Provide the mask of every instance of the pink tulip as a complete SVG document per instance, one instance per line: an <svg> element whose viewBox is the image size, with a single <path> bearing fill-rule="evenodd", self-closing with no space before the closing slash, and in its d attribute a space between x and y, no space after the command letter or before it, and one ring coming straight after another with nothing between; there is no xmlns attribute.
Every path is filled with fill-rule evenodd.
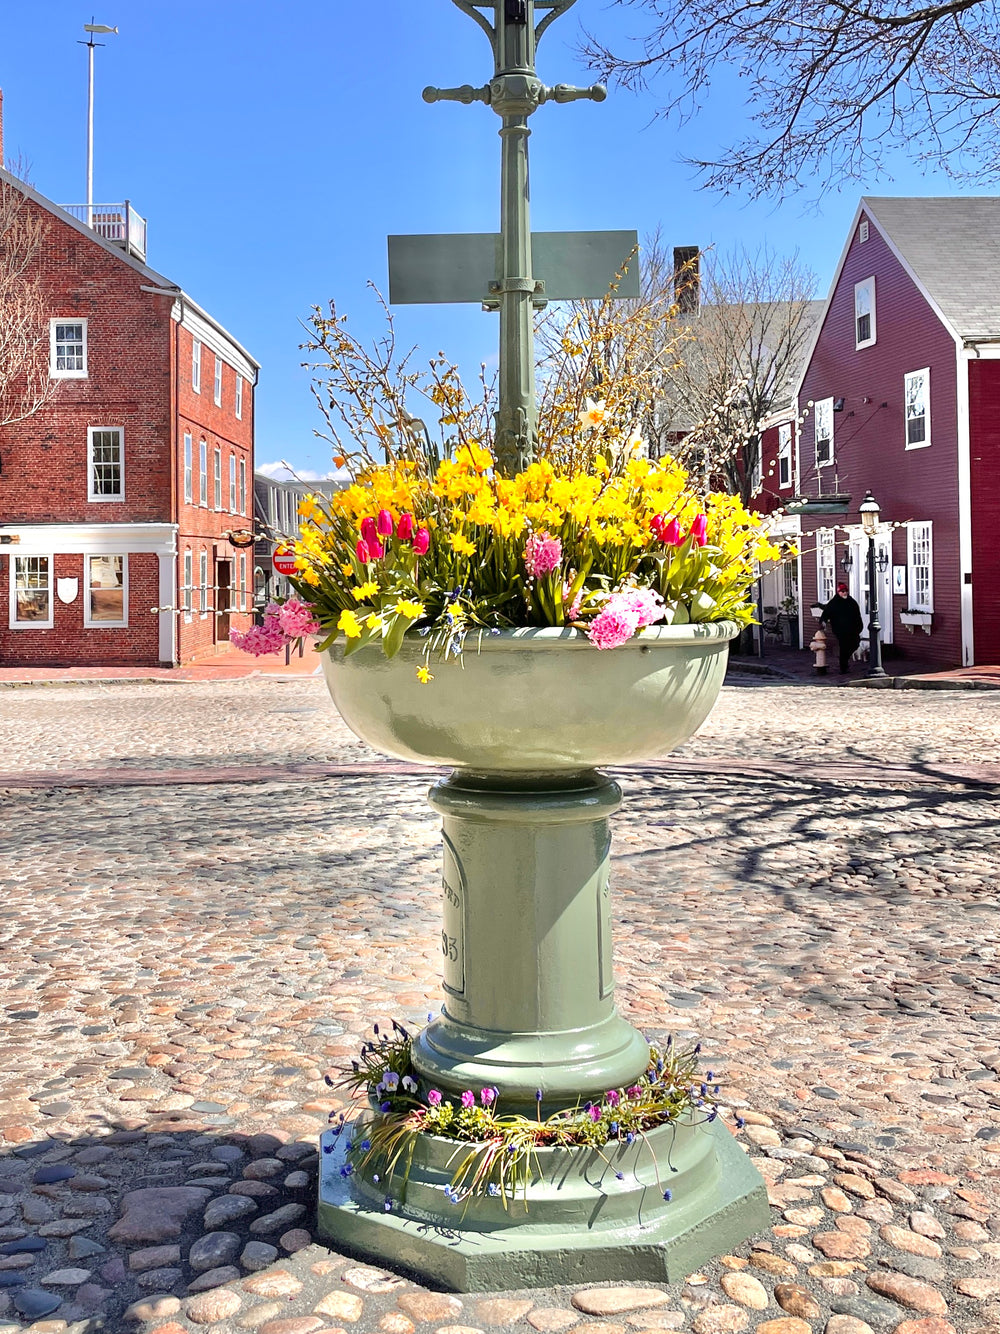
<svg viewBox="0 0 1000 1334"><path fill-rule="evenodd" d="M707 525L707 519L705 515L698 515L695 519L691 526L690 535L699 546L705 546L707 539L706 535Z"/></svg>
<svg viewBox="0 0 1000 1334"><path fill-rule="evenodd" d="M382 544L377 541L368 545L371 561L382 559L385 554L385 550Z"/></svg>
<svg viewBox="0 0 1000 1334"><path fill-rule="evenodd" d="M358 561L363 564L366 564L372 559L368 545L364 539L359 539L355 548Z"/></svg>
<svg viewBox="0 0 1000 1334"><path fill-rule="evenodd" d="M397 537L401 540L411 540L414 530L414 523L412 514L405 512L400 515L396 528Z"/></svg>
<svg viewBox="0 0 1000 1334"><path fill-rule="evenodd" d="M430 542L430 536L429 531L425 526L417 529L412 542L414 553L419 556L425 554L429 548Z"/></svg>
<svg viewBox="0 0 1000 1334"><path fill-rule="evenodd" d="M664 520L664 515L656 515L649 521L649 528L658 539L662 540Z"/></svg>
<svg viewBox="0 0 1000 1334"><path fill-rule="evenodd" d="M660 536L665 545L680 546L684 540L681 534L680 526L676 518L671 518L669 522L662 527Z"/></svg>
<svg viewBox="0 0 1000 1334"><path fill-rule="evenodd" d="M375 518L367 517L362 520L361 527L361 534L362 538L370 547L378 544L379 530Z"/></svg>
<svg viewBox="0 0 1000 1334"><path fill-rule="evenodd" d="M381 509L377 517L377 531L379 536L386 537L392 537L394 529L394 523L392 515L388 510Z"/></svg>

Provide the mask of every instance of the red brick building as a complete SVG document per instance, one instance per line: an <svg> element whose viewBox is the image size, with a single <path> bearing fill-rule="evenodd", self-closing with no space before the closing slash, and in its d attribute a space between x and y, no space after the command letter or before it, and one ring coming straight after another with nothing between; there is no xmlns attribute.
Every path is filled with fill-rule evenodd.
<svg viewBox="0 0 1000 1334"><path fill-rule="evenodd" d="M146 665L187 663L227 643L229 629L249 626L252 597L252 548L239 548L229 539L253 526L254 401L259 365L233 337L181 289L145 264L145 224L128 205L94 206L88 227L84 209L65 210L2 170L2 186L18 191L43 226L37 263L48 319L49 371L55 393L43 408L25 421L0 428L0 585L7 612L0 612L0 661L7 665Z"/></svg>
<svg viewBox="0 0 1000 1334"><path fill-rule="evenodd" d="M1000 663L1000 322L1000 197L972 198L864 198L859 205L789 411L766 432L762 509L778 504L786 508L785 529L801 531L798 583L802 643L811 633L810 603L827 601L842 579L868 616L867 547L857 508L869 489L880 504L878 601L883 640L904 657L952 666Z"/></svg>

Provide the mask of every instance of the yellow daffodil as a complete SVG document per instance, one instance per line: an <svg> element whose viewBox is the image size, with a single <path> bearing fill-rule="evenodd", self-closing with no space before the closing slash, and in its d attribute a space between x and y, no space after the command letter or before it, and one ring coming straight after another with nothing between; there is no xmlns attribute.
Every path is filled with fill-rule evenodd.
<svg viewBox="0 0 1000 1334"><path fill-rule="evenodd" d="M395 612L413 620L417 619L425 614L425 607L423 603L411 600L399 600L394 608Z"/></svg>
<svg viewBox="0 0 1000 1334"><path fill-rule="evenodd" d="M362 632L362 627L354 611L347 609L341 611L338 623L338 629L343 630L345 634L348 638L356 638L361 636Z"/></svg>
<svg viewBox="0 0 1000 1334"><path fill-rule="evenodd" d="M365 601L377 595L378 591L378 585L373 581L368 581L362 585L352 589L352 593L355 599L359 602Z"/></svg>
<svg viewBox="0 0 1000 1334"><path fill-rule="evenodd" d="M453 534L450 540L450 545L455 552L462 555L471 555L475 553L476 547L474 543L470 541L461 534Z"/></svg>
<svg viewBox="0 0 1000 1334"><path fill-rule="evenodd" d="M377 628L381 625L381 617L378 615L373 613L366 618L364 624L369 630L373 630Z"/></svg>
<svg viewBox="0 0 1000 1334"><path fill-rule="evenodd" d="M354 575L354 565L347 563L343 563L340 568L345 579L351 579Z"/></svg>
<svg viewBox="0 0 1000 1334"><path fill-rule="evenodd" d="M421 684L426 684L433 680L433 675L426 666L421 666L416 669L417 677Z"/></svg>
<svg viewBox="0 0 1000 1334"><path fill-rule="evenodd" d="M462 609L461 604L455 601L448 603L446 609L447 613L453 616L460 616L462 613Z"/></svg>

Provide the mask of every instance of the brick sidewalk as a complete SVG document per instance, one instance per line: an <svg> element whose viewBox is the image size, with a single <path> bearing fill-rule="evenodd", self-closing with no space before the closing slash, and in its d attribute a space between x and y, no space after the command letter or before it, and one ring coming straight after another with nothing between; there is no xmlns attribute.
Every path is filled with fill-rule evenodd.
<svg viewBox="0 0 1000 1334"><path fill-rule="evenodd" d="M71 667L0 667L0 685L45 684L64 684L78 682L104 682L148 681L183 682L233 680L259 675L301 677L321 674L320 658L311 645L305 645L301 656L293 650L286 663L284 653L269 654L256 658L232 648L184 667L77 666Z"/></svg>

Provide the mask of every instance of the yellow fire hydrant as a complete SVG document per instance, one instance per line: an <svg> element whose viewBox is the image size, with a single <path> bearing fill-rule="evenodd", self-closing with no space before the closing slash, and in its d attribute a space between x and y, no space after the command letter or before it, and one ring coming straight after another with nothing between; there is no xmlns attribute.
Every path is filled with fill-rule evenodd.
<svg viewBox="0 0 1000 1334"><path fill-rule="evenodd" d="M821 625L816 631L809 645L810 650L814 651L815 657L814 665L816 673L825 675L827 671L826 655L827 651L827 637Z"/></svg>

